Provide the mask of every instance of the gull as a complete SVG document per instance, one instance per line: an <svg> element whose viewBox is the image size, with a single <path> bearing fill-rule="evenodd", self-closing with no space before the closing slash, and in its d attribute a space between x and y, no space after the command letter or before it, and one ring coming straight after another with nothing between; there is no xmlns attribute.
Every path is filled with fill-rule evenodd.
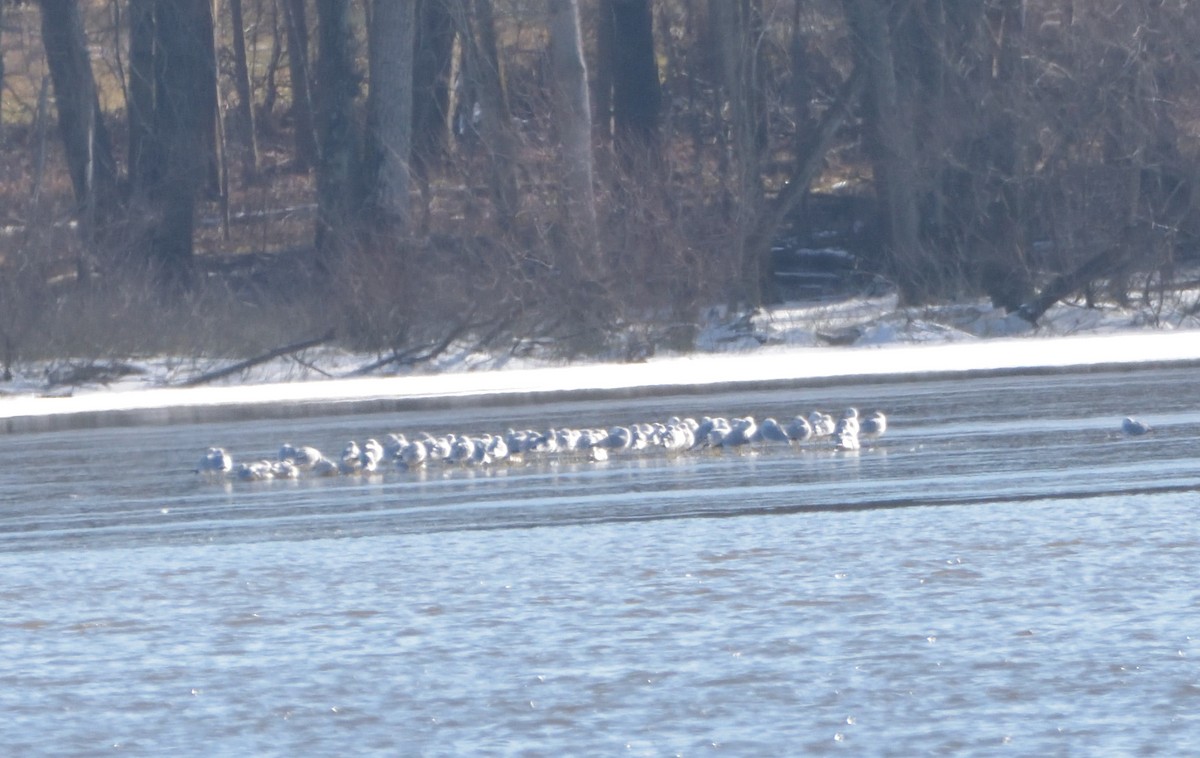
<svg viewBox="0 0 1200 758"><path fill-rule="evenodd" d="M472 446L471 454L467 462L474 465L490 465L493 461L492 457L488 449L486 437L484 438L469 438Z"/></svg>
<svg viewBox="0 0 1200 758"><path fill-rule="evenodd" d="M277 461L271 463L271 474L273 478L282 479L295 479L299 477L300 471L299 467L290 459L286 459Z"/></svg>
<svg viewBox="0 0 1200 758"><path fill-rule="evenodd" d="M629 449L636 451L642 451L648 448L651 443L651 439L643 425L635 424L629 428L630 436L630 440Z"/></svg>
<svg viewBox="0 0 1200 758"><path fill-rule="evenodd" d="M546 454L554 454L559 452L559 445L558 430L551 428L546 432L538 435L533 447L534 452Z"/></svg>
<svg viewBox="0 0 1200 758"><path fill-rule="evenodd" d="M444 437L434 438L426 443L429 459L435 461L444 461L450 456L452 449L452 442L448 437Z"/></svg>
<svg viewBox="0 0 1200 758"><path fill-rule="evenodd" d="M507 459L510 451L508 445L503 436L499 436L485 435L484 442L485 449L492 462L498 462Z"/></svg>
<svg viewBox="0 0 1200 758"><path fill-rule="evenodd" d="M428 450L425 444L419 440L414 440L407 443L400 451L398 459L402 465L408 468L417 468L423 466L428 456Z"/></svg>
<svg viewBox="0 0 1200 758"><path fill-rule="evenodd" d="M232 459L224 449L219 447L209 447L199 462L194 472L209 475L223 475L229 472L233 466Z"/></svg>
<svg viewBox="0 0 1200 758"><path fill-rule="evenodd" d="M558 437L558 443L560 448L566 452L575 452L580 450L583 442L583 431L575 428L565 428L559 430Z"/></svg>
<svg viewBox="0 0 1200 758"><path fill-rule="evenodd" d="M582 430L579 443L579 449L589 451L595 448L602 448L606 447L609 434L606 430L590 428Z"/></svg>
<svg viewBox="0 0 1200 758"><path fill-rule="evenodd" d="M815 410L808 416L808 421L812 429L812 436L816 438L831 436L836 428L831 415Z"/></svg>
<svg viewBox="0 0 1200 758"><path fill-rule="evenodd" d="M774 418L765 418L759 427L759 436L764 442L788 444L791 439L786 429Z"/></svg>
<svg viewBox="0 0 1200 758"><path fill-rule="evenodd" d="M857 433L845 431L835 435L835 449L839 451L858 451L860 448L860 441Z"/></svg>
<svg viewBox="0 0 1200 758"><path fill-rule="evenodd" d="M797 442L805 442L813 436L813 430L808 420L802 416L797 415L786 425L786 432L791 440Z"/></svg>
<svg viewBox="0 0 1200 758"><path fill-rule="evenodd" d="M693 433L696 441L695 446L705 446L709 445L709 436L716 422L712 417L704 416L693 429Z"/></svg>
<svg viewBox="0 0 1200 758"><path fill-rule="evenodd" d="M628 427L619 426L609 429L605 444L608 449L616 451L625 450L629 448L632 441L631 431Z"/></svg>
<svg viewBox="0 0 1200 758"><path fill-rule="evenodd" d="M325 458L321 458L312 465L312 474L319 477L331 477L336 476L341 472L341 468L337 462Z"/></svg>
<svg viewBox="0 0 1200 758"><path fill-rule="evenodd" d="M369 461L372 467L384 458L384 450L381 444L376 440L372 438L365 442L360 453L360 461L366 466Z"/></svg>
<svg viewBox="0 0 1200 758"><path fill-rule="evenodd" d="M834 435L839 435L852 434L855 436L859 435L860 426L858 410L851 406L844 411L834 427Z"/></svg>
<svg viewBox="0 0 1200 758"><path fill-rule="evenodd" d="M281 447L278 457L280 462L287 461L292 463L300 469L305 470L311 469L323 456L316 448L309 446L301 446L297 447L285 442Z"/></svg>
<svg viewBox="0 0 1200 758"><path fill-rule="evenodd" d="M668 451L679 452L688 450L695 446L696 441L694 432L690 425L682 422L669 425L665 434L663 443Z"/></svg>
<svg viewBox="0 0 1200 758"><path fill-rule="evenodd" d="M753 417L748 416L741 418L736 418L730 424L730 430L720 442L722 447L735 447L751 443L755 438L758 428Z"/></svg>
<svg viewBox="0 0 1200 758"><path fill-rule="evenodd" d="M447 464L457 464L469 462L473 456L475 451L475 446L472 440L468 437L464 435L456 436L451 444L450 449L450 453L444 459Z"/></svg>
<svg viewBox="0 0 1200 758"><path fill-rule="evenodd" d="M887 428L887 419L883 412L876 410L861 420L860 428L860 432L865 435L876 437L883 435Z"/></svg>
<svg viewBox="0 0 1200 758"><path fill-rule="evenodd" d="M344 474L351 474L356 473L362 468L361 450L357 443L352 440L347 443L343 449L339 466L340 472Z"/></svg>
<svg viewBox="0 0 1200 758"><path fill-rule="evenodd" d="M235 476L242 481L260 481L274 478L274 466L273 462L265 460L255 461L255 462L239 464L235 470Z"/></svg>
<svg viewBox="0 0 1200 758"><path fill-rule="evenodd" d="M713 448L722 447L732 431L728 423L721 419L720 420L714 419L713 423L710 428L706 436L706 445Z"/></svg>
<svg viewBox="0 0 1200 758"><path fill-rule="evenodd" d="M1145 422L1136 419L1132 417L1125 417L1122 422L1122 430L1126 435L1133 436L1142 436L1152 431L1152 427Z"/></svg>
<svg viewBox="0 0 1200 758"><path fill-rule="evenodd" d="M409 443L404 434L391 433L387 435L386 440L383 444L384 459L393 460L398 458L402 450Z"/></svg>

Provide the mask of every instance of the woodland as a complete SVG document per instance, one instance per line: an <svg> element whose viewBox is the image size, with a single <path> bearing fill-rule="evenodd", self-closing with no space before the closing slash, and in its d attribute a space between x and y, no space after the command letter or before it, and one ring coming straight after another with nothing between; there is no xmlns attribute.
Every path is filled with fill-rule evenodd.
<svg viewBox="0 0 1200 758"><path fill-rule="evenodd" d="M142 355L245 357L328 344L377 355L373 370L422 362L454 343L513 353L547 348L563 357L692 349L700 312L717 307L734 318L794 297L780 270L806 263L792 254L823 241L839 250L839 275L914 306L983 296L1034 324L1060 299L1125 302L1193 288L1200 217L1200 7L1189 0L241 0L4 0L0 10L0 365L55 359L110 360Z"/></svg>

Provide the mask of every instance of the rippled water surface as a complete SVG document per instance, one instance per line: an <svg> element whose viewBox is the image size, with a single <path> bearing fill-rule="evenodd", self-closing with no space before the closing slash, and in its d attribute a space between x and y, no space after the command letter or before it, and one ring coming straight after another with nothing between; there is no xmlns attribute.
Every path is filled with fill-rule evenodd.
<svg viewBox="0 0 1200 758"><path fill-rule="evenodd" d="M176 754L733 754L1183 754L1200 741L1200 527L1195 516L1200 475L1200 384L1189 370L1147 370L566 403L540 407L464 407L404 414L30 433L0 437L0 752L13 755ZM336 452L346 440L399 431L496 431L508 426L621 423L683 414L776 415L849 405L890 410L890 434L855 456L816 449L527 465L493 471L395 472L375 478L223 485L199 481L189 470L205 447L222 443L239 457L260 457L289 440ZM1157 432L1136 441L1116 434L1128 412L1151 420Z"/></svg>

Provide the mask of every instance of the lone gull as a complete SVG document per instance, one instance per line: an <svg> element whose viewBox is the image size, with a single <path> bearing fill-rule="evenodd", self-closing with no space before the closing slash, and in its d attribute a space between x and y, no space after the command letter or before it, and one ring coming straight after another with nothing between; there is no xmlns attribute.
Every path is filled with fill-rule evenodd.
<svg viewBox="0 0 1200 758"><path fill-rule="evenodd" d="M227 473L232 469L233 465L232 459L224 449L219 447L209 447L206 452L199 462L195 472L199 473L215 475L222 475Z"/></svg>
<svg viewBox="0 0 1200 758"><path fill-rule="evenodd" d="M1122 429L1125 434L1131 436L1142 436L1152 431L1152 427L1147 423L1132 417L1125 417L1122 422Z"/></svg>

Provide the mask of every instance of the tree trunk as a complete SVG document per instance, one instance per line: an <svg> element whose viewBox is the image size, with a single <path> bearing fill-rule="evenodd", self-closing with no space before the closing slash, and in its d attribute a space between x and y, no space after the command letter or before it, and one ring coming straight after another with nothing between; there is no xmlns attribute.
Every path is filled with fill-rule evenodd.
<svg viewBox="0 0 1200 758"><path fill-rule="evenodd" d="M599 274L598 228L593 181L592 125L586 66L583 52L577 0L549 0L550 16L550 47L556 107L556 119L562 152L562 183L568 226L574 238L571 242L577 249L568 254L566 263L575 277Z"/></svg>
<svg viewBox="0 0 1200 758"><path fill-rule="evenodd" d="M591 69L593 111L595 116L594 133L605 142L605 146L611 146L613 135L613 84L617 62L615 50L617 46L613 7L616 0L599 0L597 12L597 17L594 65Z"/></svg>
<svg viewBox="0 0 1200 758"><path fill-rule="evenodd" d="M291 91L291 110L293 122L295 147L295 168L303 172L317 165L319 157L319 145L315 123L310 60L308 49L309 30L304 0L281 0L284 6L287 34L287 50Z"/></svg>
<svg viewBox="0 0 1200 758"><path fill-rule="evenodd" d="M78 0L41 0L41 33L57 103L59 127L86 242L92 244L97 225L104 226L116 204L116 169L107 130L103 120L88 51Z"/></svg>
<svg viewBox="0 0 1200 758"><path fill-rule="evenodd" d="M155 131L163 146L161 181L156 183L152 195L160 209L151 241L151 262L162 286L169 292L190 288L194 282L193 234L196 199L203 183L210 180L216 114L215 81L216 74L212 30L213 17L210 0L159 0L155 12L156 52L155 60L156 86Z"/></svg>
<svg viewBox="0 0 1200 758"><path fill-rule="evenodd" d="M845 12L855 40L856 65L863 66L867 74L867 143L874 171L874 182L882 217L884 251L904 304L921 304L937 289L928 257L923 251L919 235L918 188L916 180L916 140L911 103L903 100L898 86L892 35L888 20L889 3L878 0L845 0Z"/></svg>
<svg viewBox="0 0 1200 758"><path fill-rule="evenodd" d="M410 226L410 179L409 158L411 154L413 122L413 86L414 4L384 0L375 0L368 34L369 88L367 104L367 141L364 174L367 180L366 196L372 223L376 231L404 235Z"/></svg>
<svg viewBox="0 0 1200 758"><path fill-rule="evenodd" d="M232 39L235 69L235 82L238 98L238 132L242 150L244 170L247 176L252 179L257 174L258 164L258 152L251 84L247 57L244 31L245 25L242 4L242 0L229 0L232 28Z"/></svg>
<svg viewBox="0 0 1200 758"><path fill-rule="evenodd" d="M983 208L983 218L979 220L988 261L982 266L982 288L996 304L1011 311L1019 308L1035 289L1025 251L1022 232L1024 197L1022 177L1026 175L1025 146L1036 141L1027 139L1015 102L1028 87L1021 54L1024 34L1024 0L998 0L987 8L988 39L991 45L983 74L987 106L977 105L980 115L975 121L982 149L976 150L976 181L983 196L975 205ZM958 254L964 258L975 251L963 250Z"/></svg>
<svg viewBox="0 0 1200 758"><path fill-rule="evenodd" d="M159 179L154 175L162 166L161 148L154 130L156 89L155 84L155 0L131 0L129 8L129 100L127 105L129 136L128 159L128 174L133 198L144 198L148 189Z"/></svg>
<svg viewBox="0 0 1200 758"><path fill-rule="evenodd" d="M413 64L412 171L424 181L428 180L430 167L440 162L445 156L448 144L451 73L456 28L454 18L447 5L451 0L416 0L414 55Z"/></svg>
<svg viewBox="0 0 1200 758"><path fill-rule="evenodd" d="M747 244L748 237L757 226L764 199L761 168L766 139L764 104L759 56L762 17L757 0L709 0L710 21L715 27L720 55L722 81L725 100L728 104L728 117L731 146L730 165L734 174L731 184L733 213L731 239L733 257L741 275L734 297L738 301L755 307L761 303L764 294L758 290L763 275L759 257Z"/></svg>
<svg viewBox="0 0 1200 758"><path fill-rule="evenodd" d="M258 112L260 116L256 125L258 129L263 129L265 133L274 136L276 132L273 115L278 96L277 74L283 57L285 46L284 42L286 22L281 27L280 20L280 0L271 0L271 48L266 69L262 103ZM260 11L259 18L261 23L262 15Z"/></svg>
<svg viewBox="0 0 1200 758"><path fill-rule="evenodd" d="M472 44L469 49L475 62L472 68L478 75L477 89L482 107L482 122L480 127L484 144L488 152L488 178L495 219L501 230L508 234L516 231L521 202L517 170L518 142L513 132L511 114L498 51L492 0L473 0L474 13L469 18Z"/></svg>
<svg viewBox="0 0 1200 758"><path fill-rule="evenodd" d="M4 56L0 53L0 113L3 113L3 99L5 72ZM6 3L0 3L0 29L5 28L6 22L6 13L8 6ZM3 125L0 121L0 140L3 140Z"/></svg>
<svg viewBox="0 0 1200 758"><path fill-rule="evenodd" d="M654 48L653 15L649 0L607 0L601 5L610 7L613 35L613 93L612 98L614 138L618 146L631 150L637 158L656 146L662 96Z"/></svg>
<svg viewBox="0 0 1200 758"><path fill-rule="evenodd" d="M355 233L356 210L359 206L360 157L359 136L355 122L354 101L358 91L358 78L354 69L348 0L317 0L319 50L316 89L316 116L320 145L320 160L317 167L318 214L316 240L318 268L330 272L336 270L347 250Z"/></svg>
<svg viewBox="0 0 1200 758"><path fill-rule="evenodd" d="M198 76L191 81L197 86L190 94L201 101L198 106L202 115L201 131L204 155L205 181L203 188L209 198L220 198L225 188L224 168L223 115L219 89L217 85L215 0L183 0L184 12L189 18L195 41L188 46L189 55L195 56L196 64L210 75L202 84ZM181 0L158 0L162 3L172 4Z"/></svg>

